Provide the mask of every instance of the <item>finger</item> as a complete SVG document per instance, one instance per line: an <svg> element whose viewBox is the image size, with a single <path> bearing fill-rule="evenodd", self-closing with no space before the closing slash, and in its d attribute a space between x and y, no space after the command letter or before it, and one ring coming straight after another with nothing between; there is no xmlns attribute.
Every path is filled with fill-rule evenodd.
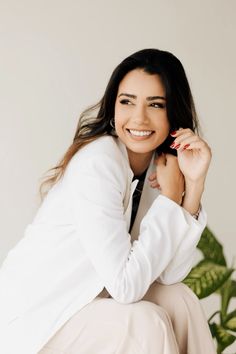
<svg viewBox="0 0 236 354"><path fill-rule="evenodd" d="M192 132L190 133L194 133L193 130L192 130L189 128L179 128L179 129L175 131L170 133L170 135L177 138L178 137L188 132L188 133Z"/></svg>
<svg viewBox="0 0 236 354"><path fill-rule="evenodd" d="M156 180L157 174L158 173L154 172L150 174L148 178L149 182L150 181Z"/></svg>
<svg viewBox="0 0 236 354"><path fill-rule="evenodd" d="M160 187L159 183L155 181L155 182L150 183L150 186L153 188L159 188Z"/></svg>
<svg viewBox="0 0 236 354"><path fill-rule="evenodd" d="M171 147L177 150L181 150L188 147L188 146L194 142L201 141L201 139L196 135L192 135L194 136L187 137L181 142L173 147Z"/></svg>
<svg viewBox="0 0 236 354"><path fill-rule="evenodd" d="M175 146L183 142L186 138L194 136L195 134L192 132L187 131L186 133L182 134L176 138L173 142L174 145L175 143Z"/></svg>
<svg viewBox="0 0 236 354"><path fill-rule="evenodd" d="M192 150L197 149L208 154L211 154L211 149L205 141L200 139L201 140L194 141L189 144L188 146L188 143L186 147L186 144L184 150Z"/></svg>

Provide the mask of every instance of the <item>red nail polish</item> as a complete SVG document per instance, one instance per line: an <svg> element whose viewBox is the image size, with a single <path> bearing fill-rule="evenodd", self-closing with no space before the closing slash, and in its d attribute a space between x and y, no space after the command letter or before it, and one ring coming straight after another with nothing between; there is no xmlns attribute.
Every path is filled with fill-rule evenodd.
<svg viewBox="0 0 236 354"><path fill-rule="evenodd" d="M172 148L174 148L175 144L176 143L173 143L169 146Z"/></svg>
<svg viewBox="0 0 236 354"><path fill-rule="evenodd" d="M170 133L171 136L176 134L176 131L174 131Z"/></svg>
<svg viewBox="0 0 236 354"><path fill-rule="evenodd" d="M185 144L187 145L184 145L183 149L185 149L191 145L189 144Z"/></svg>
<svg viewBox="0 0 236 354"><path fill-rule="evenodd" d="M175 149L178 149L180 146L180 144L177 144L175 147Z"/></svg>

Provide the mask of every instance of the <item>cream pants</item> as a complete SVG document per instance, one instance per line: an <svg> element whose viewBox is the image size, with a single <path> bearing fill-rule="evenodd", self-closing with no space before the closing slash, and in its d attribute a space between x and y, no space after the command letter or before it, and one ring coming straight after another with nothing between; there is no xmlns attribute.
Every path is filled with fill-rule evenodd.
<svg viewBox="0 0 236 354"><path fill-rule="evenodd" d="M215 348L203 309L197 296L185 285L181 283L166 285L154 282L140 301L130 304L120 304L112 298L108 298L109 294L105 291L75 314L48 342L38 354L216 354Z"/></svg>

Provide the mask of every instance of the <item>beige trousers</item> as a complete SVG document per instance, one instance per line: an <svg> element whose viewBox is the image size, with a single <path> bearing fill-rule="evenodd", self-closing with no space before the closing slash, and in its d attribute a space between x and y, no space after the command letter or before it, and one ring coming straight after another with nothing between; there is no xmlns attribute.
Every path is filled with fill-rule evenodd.
<svg viewBox="0 0 236 354"><path fill-rule="evenodd" d="M38 354L216 354L215 348L203 309L198 298L183 282L171 285L165 285L154 282L150 287L143 299L131 304L121 304L117 302L105 291L75 314L70 320L66 322L58 332L50 339L46 345Z"/></svg>

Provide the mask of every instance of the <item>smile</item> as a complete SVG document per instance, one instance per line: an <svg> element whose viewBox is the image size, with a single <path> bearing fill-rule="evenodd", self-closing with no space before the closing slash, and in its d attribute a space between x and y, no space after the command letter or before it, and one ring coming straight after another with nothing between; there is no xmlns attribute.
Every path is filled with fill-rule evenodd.
<svg viewBox="0 0 236 354"><path fill-rule="evenodd" d="M139 130L127 129L131 135L138 136L148 136L152 134L153 132L154 131L146 130Z"/></svg>

